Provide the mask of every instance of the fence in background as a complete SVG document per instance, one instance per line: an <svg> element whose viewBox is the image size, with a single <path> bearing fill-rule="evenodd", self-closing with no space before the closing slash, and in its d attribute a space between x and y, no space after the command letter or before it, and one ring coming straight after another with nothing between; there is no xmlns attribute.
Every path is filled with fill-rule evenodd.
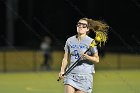
<svg viewBox="0 0 140 93"><path fill-rule="evenodd" d="M1 72L18 71L31 71L46 70L42 68L41 65L42 64L44 59L42 53L40 51L34 50L23 50L17 51L13 50L9 51L7 50L3 50L5 51L0 51L0 70ZM103 56L105 57L100 57L100 63L96 64L96 69L139 69L140 67L140 54L133 54L115 53L107 53ZM52 70L59 70L61 65L61 61L63 57L63 51L53 51L52 54L52 60L50 60L50 63Z"/></svg>

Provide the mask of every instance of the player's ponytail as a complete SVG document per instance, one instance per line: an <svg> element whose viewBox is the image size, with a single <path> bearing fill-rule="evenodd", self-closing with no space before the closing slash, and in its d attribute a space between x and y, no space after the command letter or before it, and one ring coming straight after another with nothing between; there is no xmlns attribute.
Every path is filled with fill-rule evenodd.
<svg viewBox="0 0 140 93"><path fill-rule="evenodd" d="M104 22L99 20L95 20L87 18L83 18L79 20L83 20L87 21L88 25L89 31L94 31L96 35L95 40L97 40L100 44L101 47L101 43L102 41L105 45L106 40L107 42L108 36L108 32L109 26Z"/></svg>

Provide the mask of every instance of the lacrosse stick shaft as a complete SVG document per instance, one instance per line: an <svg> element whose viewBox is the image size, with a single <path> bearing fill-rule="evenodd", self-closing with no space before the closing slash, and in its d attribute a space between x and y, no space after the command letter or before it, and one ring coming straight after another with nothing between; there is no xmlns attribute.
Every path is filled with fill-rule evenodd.
<svg viewBox="0 0 140 93"><path fill-rule="evenodd" d="M71 66L70 66L62 76L66 75L72 71L76 66L79 62L81 58L80 56L77 61ZM89 50L90 48L89 48L83 53L86 54ZM59 81L61 80L60 76L59 79L56 80Z"/></svg>
<svg viewBox="0 0 140 93"><path fill-rule="evenodd" d="M74 69L74 68L79 62L82 56L80 57L79 57L77 61L71 66L70 66L64 74L65 75L66 75L70 72L72 72L70 71ZM83 53L86 54L89 50L90 48L89 48Z"/></svg>
<svg viewBox="0 0 140 93"><path fill-rule="evenodd" d="M79 62L82 56L80 57L79 57L77 61L72 65L68 68L62 76L64 76L71 72L76 66ZM90 47L83 53L85 54L89 51L91 47L93 47L99 43L97 42L96 42L93 40L90 45ZM62 80L61 79L60 76L57 80L58 81Z"/></svg>

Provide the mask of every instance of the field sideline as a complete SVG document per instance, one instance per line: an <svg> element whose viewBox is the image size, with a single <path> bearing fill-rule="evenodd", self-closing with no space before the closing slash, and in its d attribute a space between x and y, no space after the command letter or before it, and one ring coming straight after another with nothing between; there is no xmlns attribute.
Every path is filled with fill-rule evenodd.
<svg viewBox="0 0 140 93"><path fill-rule="evenodd" d="M62 81L58 82L56 81L58 77L58 72L56 71L52 71L48 72L22 72L4 73L0 73L0 93L64 93L63 90L63 83ZM96 70L96 72L94 76L94 89L93 93L140 93L140 70Z"/></svg>

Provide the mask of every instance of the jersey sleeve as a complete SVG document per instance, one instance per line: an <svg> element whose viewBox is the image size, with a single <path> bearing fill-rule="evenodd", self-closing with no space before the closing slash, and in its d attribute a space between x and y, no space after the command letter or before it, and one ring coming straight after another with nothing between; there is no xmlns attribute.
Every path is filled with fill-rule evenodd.
<svg viewBox="0 0 140 93"><path fill-rule="evenodd" d="M67 40L64 47L64 51L68 53L70 49L69 48L68 40Z"/></svg>
<svg viewBox="0 0 140 93"><path fill-rule="evenodd" d="M97 46L95 46L92 48L91 49L92 54L96 53L97 52L98 52Z"/></svg>

